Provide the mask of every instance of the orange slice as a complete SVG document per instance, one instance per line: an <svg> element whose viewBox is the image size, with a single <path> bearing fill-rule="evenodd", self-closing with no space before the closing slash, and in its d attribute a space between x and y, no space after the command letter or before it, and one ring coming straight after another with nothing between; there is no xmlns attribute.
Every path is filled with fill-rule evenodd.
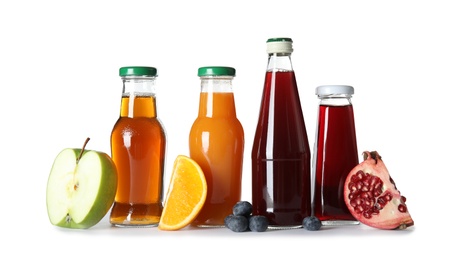
<svg viewBox="0 0 458 260"><path fill-rule="evenodd" d="M178 155L174 162L172 173L160 221L157 227L161 230L178 230L187 226L195 219L203 206L207 195L207 185L204 173L199 165L192 158L182 155Z"/></svg>

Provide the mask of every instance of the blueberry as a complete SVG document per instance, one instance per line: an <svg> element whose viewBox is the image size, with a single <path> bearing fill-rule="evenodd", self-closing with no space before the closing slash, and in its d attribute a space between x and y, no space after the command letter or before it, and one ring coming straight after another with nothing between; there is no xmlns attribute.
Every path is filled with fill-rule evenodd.
<svg viewBox="0 0 458 260"><path fill-rule="evenodd" d="M318 218L314 216L309 216L304 218L302 224L305 229L311 231L315 231L320 229L322 225L321 221Z"/></svg>
<svg viewBox="0 0 458 260"><path fill-rule="evenodd" d="M226 217L225 222L226 227L231 230L235 232L243 232L248 230L248 220L245 216L237 215L230 215Z"/></svg>
<svg viewBox="0 0 458 260"><path fill-rule="evenodd" d="M254 215L249 218L249 228L251 231L258 232L263 232L267 230L268 226L268 222L267 217L266 217L262 215Z"/></svg>
<svg viewBox="0 0 458 260"><path fill-rule="evenodd" d="M226 216L224 220L224 223L226 227L228 227L228 223L231 218L235 216L233 214L229 214L231 215Z"/></svg>
<svg viewBox="0 0 458 260"><path fill-rule="evenodd" d="M233 207L233 215L239 215L247 217L249 217L252 213L253 208L251 203L247 201L238 201Z"/></svg>

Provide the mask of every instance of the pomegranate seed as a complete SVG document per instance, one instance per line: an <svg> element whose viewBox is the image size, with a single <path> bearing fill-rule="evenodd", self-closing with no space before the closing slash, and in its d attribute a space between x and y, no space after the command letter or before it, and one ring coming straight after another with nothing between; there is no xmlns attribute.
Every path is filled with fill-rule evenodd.
<svg viewBox="0 0 458 260"><path fill-rule="evenodd" d="M399 206L398 204L398 209L399 211L405 213L403 212L407 212L407 207L405 205L401 204Z"/></svg>
<svg viewBox="0 0 458 260"><path fill-rule="evenodd" d="M359 179L363 179L363 178L365 174L362 170L359 170L355 176Z"/></svg>
<svg viewBox="0 0 458 260"><path fill-rule="evenodd" d="M354 183L354 181L355 183L358 179L357 175L352 175L351 178L350 182Z"/></svg>
<svg viewBox="0 0 458 260"><path fill-rule="evenodd" d="M380 182L377 181L377 178L379 181L379 178L378 178L374 176L372 176L370 181L370 185L371 187L375 187L376 184Z"/></svg>
<svg viewBox="0 0 458 260"><path fill-rule="evenodd" d="M372 215L369 211L367 211L363 213L363 216L368 219L369 219L373 216Z"/></svg>
<svg viewBox="0 0 458 260"><path fill-rule="evenodd" d="M380 196L382 193L382 191L378 190L374 190L373 192L373 196L376 197Z"/></svg>
<svg viewBox="0 0 458 260"><path fill-rule="evenodd" d="M354 199L350 201L350 204L354 209L357 205Z"/></svg>
<svg viewBox="0 0 458 260"><path fill-rule="evenodd" d="M356 208L355 206L355 212L359 214L363 213L364 211L362 207L361 206L357 206Z"/></svg>
<svg viewBox="0 0 458 260"><path fill-rule="evenodd" d="M392 195L389 193L385 195L385 198L387 202L392 200Z"/></svg>
<svg viewBox="0 0 458 260"><path fill-rule="evenodd" d="M355 202L356 202L357 205L361 205L362 203L362 199L360 198L356 198Z"/></svg>
<svg viewBox="0 0 458 260"><path fill-rule="evenodd" d="M350 182L348 185L349 190L352 192L357 190L356 186L354 182Z"/></svg>
<svg viewBox="0 0 458 260"><path fill-rule="evenodd" d="M371 198L371 194L368 192L364 192L359 196L364 199L368 199Z"/></svg>
<svg viewBox="0 0 458 260"><path fill-rule="evenodd" d="M356 189L359 190L361 189L363 185L361 181L358 181L356 184Z"/></svg>

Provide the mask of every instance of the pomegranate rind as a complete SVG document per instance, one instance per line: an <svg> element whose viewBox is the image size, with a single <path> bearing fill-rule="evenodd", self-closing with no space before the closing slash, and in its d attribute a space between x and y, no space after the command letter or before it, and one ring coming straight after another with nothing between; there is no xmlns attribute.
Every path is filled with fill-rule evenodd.
<svg viewBox="0 0 458 260"><path fill-rule="evenodd" d="M346 179L344 187L344 196L346 205L353 216L359 221L364 224L375 228L391 230L392 229L403 229L415 225L405 203L405 197L401 195L389 173L387 168L377 151L365 151L363 161L351 170ZM389 199L384 200L385 197Z"/></svg>

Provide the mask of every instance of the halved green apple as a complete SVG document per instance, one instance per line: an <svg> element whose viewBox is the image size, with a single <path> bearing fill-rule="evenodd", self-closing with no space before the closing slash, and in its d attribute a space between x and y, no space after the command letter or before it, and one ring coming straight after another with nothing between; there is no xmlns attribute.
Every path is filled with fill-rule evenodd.
<svg viewBox="0 0 458 260"><path fill-rule="evenodd" d="M86 229L91 227L98 223L107 213L113 204L116 193L117 185L117 173L115 165L111 158L106 153L88 150L83 149L89 139L87 139L85 144L82 149L72 149L68 148L61 151L55 159L48 179L46 199L48 215L51 223L54 225L67 228L82 229Z"/></svg>

